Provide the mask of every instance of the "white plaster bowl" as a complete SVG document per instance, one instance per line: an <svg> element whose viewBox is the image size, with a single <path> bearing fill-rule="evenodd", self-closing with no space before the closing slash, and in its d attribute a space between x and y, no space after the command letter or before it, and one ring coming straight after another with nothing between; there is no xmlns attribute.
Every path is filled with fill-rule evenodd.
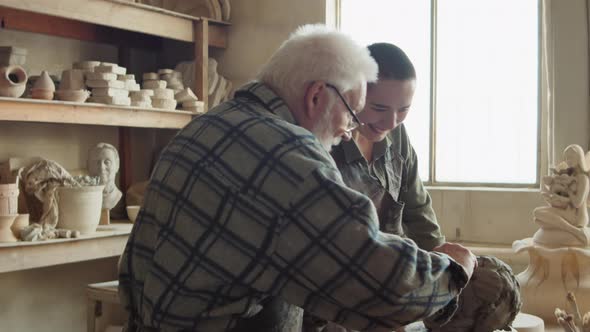
<svg viewBox="0 0 590 332"><path fill-rule="evenodd" d="M104 185L98 186L70 187L59 187L57 191L58 197L58 209L59 213L58 224L58 228L80 231L80 234L91 234L95 232L99 223L101 214Z"/></svg>
<svg viewBox="0 0 590 332"><path fill-rule="evenodd" d="M136 205L134 206L128 206L126 207L128 216L130 221L134 223L136 219L140 209L140 206Z"/></svg>

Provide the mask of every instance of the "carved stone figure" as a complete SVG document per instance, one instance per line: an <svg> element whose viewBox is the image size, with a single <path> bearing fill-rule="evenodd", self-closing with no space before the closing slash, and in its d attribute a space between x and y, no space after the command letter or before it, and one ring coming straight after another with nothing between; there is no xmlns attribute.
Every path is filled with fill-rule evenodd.
<svg viewBox="0 0 590 332"><path fill-rule="evenodd" d="M541 185L541 193L549 206L538 207L533 212L534 220L540 227L533 237L513 242L513 247L516 252L527 251L531 259L526 270L517 276L520 283L524 304L523 310L549 321L554 321L554 305L562 306L566 294L571 291L586 306L590 306L590 229L588 225L588 198L590 190L590 153L585 154L579 145L570 145L564 151L563 160L552 170L552 174L543 178Z"/></svg>
<svg viewBox="0 0 590 332"><path fill-rule="evenodd" d="M122 192L117 187L115 183L116 176L119 169L120 163L118 152L113 145L106 143L99 143L89 151L87 164L89 175L100 177L100 184L105 186L103 193L103 209L112 209L118 203L122 196Z"/></svg>

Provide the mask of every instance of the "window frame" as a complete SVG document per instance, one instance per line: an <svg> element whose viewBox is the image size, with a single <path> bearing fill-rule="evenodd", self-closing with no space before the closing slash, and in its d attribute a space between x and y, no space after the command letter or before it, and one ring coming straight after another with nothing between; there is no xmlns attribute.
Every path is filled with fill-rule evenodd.
<svg viewBox="0 0 590 332"><path fill-rule="evenodd" d="M542 85L543 76L543 40L542 31L543 25L542 14L542 0L537 0L537 11L538 15L537 26L537 36L538 40L537 47L537 72L538 76L537 85L537 129L536 148L537 150L536 175L534 183L504 183L482 182L445 182L436 180L436 106L437 88L436 84L437 64L437 30L438 0L430 0L430 39L430 79L429 86L430 90L429 105L430 118L429 129L429 179L423 182L425 186L435 188L507 188L538 189L540 185L541 175L547 173L549 166L544 164L547 159L546 152L542 142L546 137L543 135L544 111L545 92ZM347 0L334 0L332 7L335 11L335 17L332 21L335 25L337 29L341 29L341 10L342 2Z"/></svg>

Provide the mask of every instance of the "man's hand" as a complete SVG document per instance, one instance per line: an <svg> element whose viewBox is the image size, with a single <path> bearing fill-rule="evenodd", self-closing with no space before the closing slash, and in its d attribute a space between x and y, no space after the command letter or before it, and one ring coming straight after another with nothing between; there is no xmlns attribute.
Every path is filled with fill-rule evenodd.
<svg viewBox="0 0 590 332"><path fill-rule="evenodd" d="M456 261L460 265L463 267L469 278L471 278L474 270L477 266L477 261L476 257L470 250L459 244L448 242L434 248L433 247L433 251L442 253L446 254Z"/></svg>

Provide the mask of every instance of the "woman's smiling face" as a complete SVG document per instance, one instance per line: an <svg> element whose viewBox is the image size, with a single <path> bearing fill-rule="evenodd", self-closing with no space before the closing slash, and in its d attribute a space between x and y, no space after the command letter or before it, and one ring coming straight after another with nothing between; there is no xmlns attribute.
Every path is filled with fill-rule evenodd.
<svg viewBox="0 0 590 332"><path fill-rule="evenodd" d="M364 125L357 130L369 141L378 142L384 139L389 133L404 121L410 109L416 86L415 79L404 80L380 79L376 84L372 84L367 88L366 103L362 112L357 115Z"/></svg>

